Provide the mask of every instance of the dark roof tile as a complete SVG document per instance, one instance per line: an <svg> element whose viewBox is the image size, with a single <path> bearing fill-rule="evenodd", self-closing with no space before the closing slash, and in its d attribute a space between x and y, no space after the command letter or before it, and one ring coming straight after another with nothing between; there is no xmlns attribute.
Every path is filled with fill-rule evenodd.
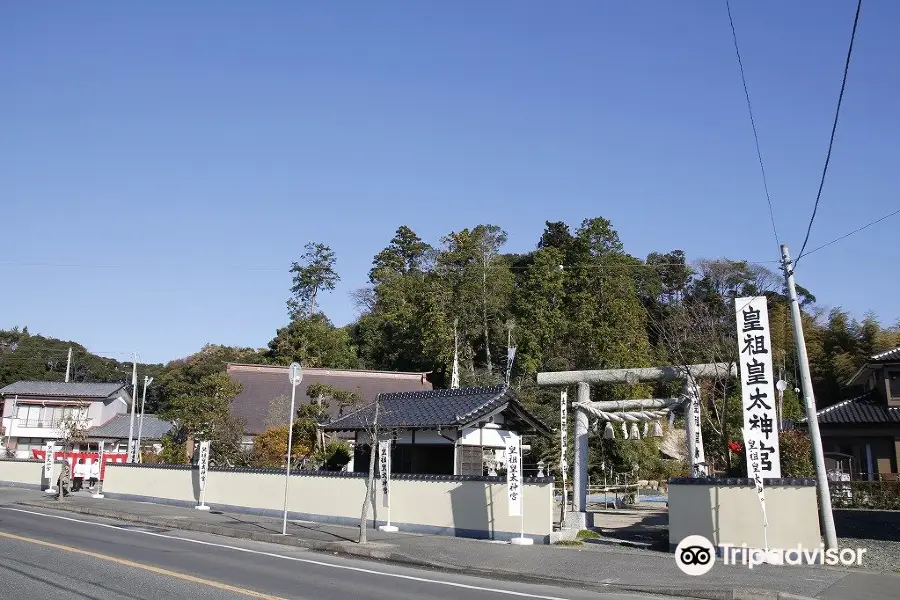
<svg viewBox="0 0 900 600"><path fill-rule="evenodd" d="M387 429L457 427L468 425L499 410L511 409L515 416L528 423L528 428L537 430L540 434L549 435L549 429L522 406L511 390L501 385L489 387L446 389L418 392L388 393L379 395L379 426ZM373 403L368 406L331 422L324 429L331 431L342 431L363 430L373 420L375 407Z"/></svg>
<svg viewBox="0 0 900 600"><path fill-rule="evenodd" d="M885 424L900 424L900 407L889 408L870 391L863 395L840 402L817 412L817 417L820 424L835 425L862 425ZM798 422L804 423L808 420L804 418Z"/></svg>
<svg viewBox="0 0 900 600"><path fill-rule="evenodd" d="M66 382L31 381L19 381L0 389L0 395L7 396L19 395L26 396L61 397L82 398L107 398L125 387L123 383L118 382L102 383Z"/></svg>

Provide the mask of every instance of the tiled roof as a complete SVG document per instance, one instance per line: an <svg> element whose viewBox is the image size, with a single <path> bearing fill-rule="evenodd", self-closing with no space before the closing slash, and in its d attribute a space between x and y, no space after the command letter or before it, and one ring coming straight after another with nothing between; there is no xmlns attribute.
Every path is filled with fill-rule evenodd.
<svg viewBox="0 0 900 600"><path fill-rule="evenodd" d="M418 428L459 427L471 424L500 410L510 410L510 415L527 423L526 427L548 436L550 430L526 410L511 391L503 385L477 388L442 389L430 391L381 394L379 398L379 427L390 429ZM375 408L373 404L331 422L323 428L330 431L348 431L365 429L367 424L372 422Z"/></svg>
<svg viewBox="0 0 900 600"><path fill-rule="evenodd" d="M121 414L114 417L105 424L88 429L88 438L116 439L125 439L129 438L130 422L130 414ZM141 431L142 440L159 440L172 429L173 423L161 420L154 415L145 414ZM136 415L134 425L134 436L137 436L140 425L140 417Z"/></svg>
<svg viewBox="0 0 900 600"><path fill-rule="evenodd" d="M875 355L871 357L871 360L880 361L900 361L900 346L891 350L886 351Z"/></svg>
<svg viewBox="0 0 900 600"><path fill-rule="evenodd" d="M262 433L267 427L269 408L272 400L281 396L289 399L291 394L288 367L255 365L229 364L227 370L228 376L242 384L243 390L232 402L232 414L245 420L245 434L252 435ZM362 398L363 403L372 403L381 393L431 390L433 386L426 378L424 373L414 373L313 368L303 368L303 382L296 387L296 406L313 402L307 395L308 387L316 383L329 385L333 388L355 392ZM340 408L336 402L329 402L329 413L332 419L340 415ZM285 425L288 418L285 413Z"/></svg>
<svg viewBox="0 0 900 600"><path fill-rule="evenodd" d="M107 383L59 382L37 381L19 381L0 389L0 395L7 396L17 395L22 396L64 397L77 398L106 398L117 392L124 387L124 383L116 382Z"/></svg>
<svg viewBox="0 0 900 600"><path fill-rule="evenodd" d="M817 412L817 417L820 424L839 425L896 424L900 424L900 408L889 408L870 391L865 394L838 403ZM804 423L808 420L804 418L798 422Z"/></svg>

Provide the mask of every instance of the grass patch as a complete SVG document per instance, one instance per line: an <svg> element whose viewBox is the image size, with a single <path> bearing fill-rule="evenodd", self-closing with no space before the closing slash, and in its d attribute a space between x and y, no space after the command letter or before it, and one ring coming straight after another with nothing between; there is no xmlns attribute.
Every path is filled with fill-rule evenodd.
<svg viewBox="0 0 900 600"><path fill-rule="evenodd" d="M574 547L583 546L583 542L575 540L562 540L555 543L554 545Z"/></svg>
<svg viewBox="0 0 900 600"><path fill-rule="evenodd" d="M579 539L596 539L601 537L600 533L590 530L580 530L576 536Z"/></svg>

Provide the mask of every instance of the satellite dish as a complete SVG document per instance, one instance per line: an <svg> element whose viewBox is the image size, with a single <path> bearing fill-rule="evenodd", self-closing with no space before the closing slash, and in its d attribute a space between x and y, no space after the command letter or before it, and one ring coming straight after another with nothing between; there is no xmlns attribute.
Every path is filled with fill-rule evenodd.
<svg viewBox="0 0 900 600"><path fill-rule="evenodd" d="M779 380L776 382L776 386L777 390L782 392L786 390L788 386L787 382L783 380Z"/></svg>

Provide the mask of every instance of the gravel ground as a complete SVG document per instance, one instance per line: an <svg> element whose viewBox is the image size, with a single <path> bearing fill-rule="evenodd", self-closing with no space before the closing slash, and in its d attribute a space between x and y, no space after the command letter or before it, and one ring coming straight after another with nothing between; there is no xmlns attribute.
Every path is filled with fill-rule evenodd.
<svg viewBox="0 0 900 600"><path fill-rule="evenodd" d="M900 542L867 539L849 538L843 537L838 540L839 548L863 548L867 549L860 568L871 571L894 572L900 572Z"/></svg>

